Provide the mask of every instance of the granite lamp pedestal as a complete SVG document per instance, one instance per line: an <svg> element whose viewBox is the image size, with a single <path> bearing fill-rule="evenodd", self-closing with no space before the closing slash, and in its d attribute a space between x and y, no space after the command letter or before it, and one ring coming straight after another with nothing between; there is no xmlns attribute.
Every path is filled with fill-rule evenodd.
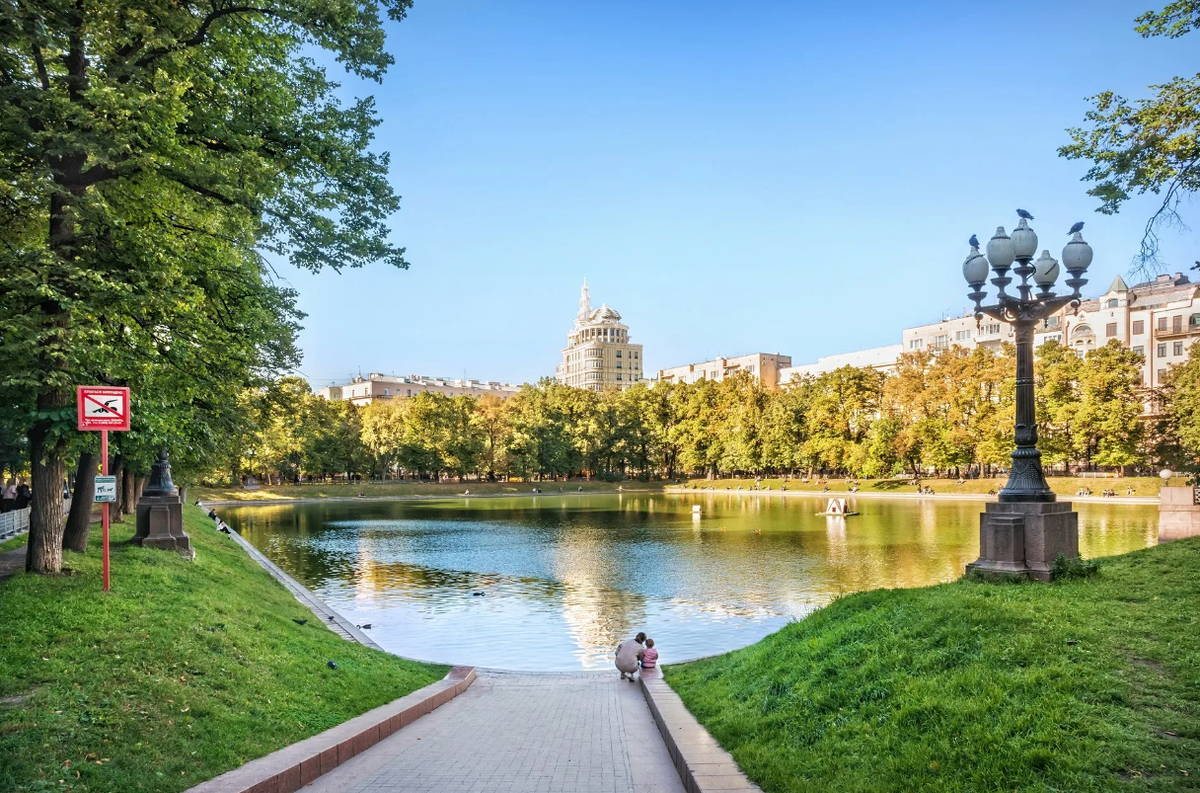
<svg viewBox="0 0 1200 793"><path fill-rule="evenodd" d="M136 508L136 532L131 542L141 546L175 551L189 559L194 558L195 552L182 525L182 500L179 492L172 482L170 476L170 467L165 449L159 453L158 459L153 465L150 481L143 491Z"/></svg>
<svg viewBox="0 0 1200 793"><path fill-rule="evenodd" d="M1039 501L1035 502L1003 502L989 503L980 518L980 558L967 566L967 572L976 571L989 574L1018 575L1045 581L1051 580L1054 562L1059 553L1068 559L1078 557L1078 515L1068 502Z"/></svg>

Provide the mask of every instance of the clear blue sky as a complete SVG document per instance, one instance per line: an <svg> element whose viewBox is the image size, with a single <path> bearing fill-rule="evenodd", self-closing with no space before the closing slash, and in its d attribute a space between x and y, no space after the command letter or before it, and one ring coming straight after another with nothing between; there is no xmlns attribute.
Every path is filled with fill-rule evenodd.
<svg viewBox="0 0 1200 793"><path fill-rule="evenodd" d="M899 342L901 329L967 308L960 268L971 232L986 240L1000 223L1011 229L1017 205L1033 211L1042 244L1058 258L1068 225L1082 218L1096 254L1089 295L1127 271L1152 200L1133 202L1117 217L1100 216L1080 179L1086 166L1056 158L1067 127L1082 122L1087 96L1108 88L1141 97L1147 85L1196 71L1196 38L1143 40L1132 31L1134 17L1154 1L1119 2L639 3L417 1L407 21L389 27L388 45L397 61L381 86L344 81L347 92L374 92L383 120L376 143L392 153L392 181L404 204L392 227L413 266L407 272L378 267L312 276L285 270L306 312L303 371L316 386L361 370L530 381L553 372L586 275L595 301L616 307L645 351L646 370L750 351L784 352L800 363L828 354ZM1164 257L1179 271L1200 257L1189 233L1165 236Z"/></svg>

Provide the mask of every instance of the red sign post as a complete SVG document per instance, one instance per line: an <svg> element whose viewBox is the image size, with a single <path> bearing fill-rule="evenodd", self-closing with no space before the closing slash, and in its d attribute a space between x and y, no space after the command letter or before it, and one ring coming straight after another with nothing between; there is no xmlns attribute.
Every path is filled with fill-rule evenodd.
<svg viewBox="0 0 1200 793"><path fill-rule="evenodd" d="M82 431L99 431L101 438L100 456L103 476L108 477L108 431L128 431L130 427L130 391L127 387L77 386L77 409L78 429ZM110 521L108 500L102 503L102 540L103 590L110 591L109 551L109 529Z"/></svg>

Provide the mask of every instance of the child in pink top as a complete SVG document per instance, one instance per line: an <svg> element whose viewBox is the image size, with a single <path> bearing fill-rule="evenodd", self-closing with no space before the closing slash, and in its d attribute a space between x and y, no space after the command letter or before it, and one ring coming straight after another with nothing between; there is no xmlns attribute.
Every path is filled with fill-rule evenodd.
<svg viewBox="0 0 1200 793"><path fill-rule="evenodd" d="M647 638L641 657L641 668L646 669L651 669L656 667L658 656L658 652L654 647L654 640Z"/></svg>

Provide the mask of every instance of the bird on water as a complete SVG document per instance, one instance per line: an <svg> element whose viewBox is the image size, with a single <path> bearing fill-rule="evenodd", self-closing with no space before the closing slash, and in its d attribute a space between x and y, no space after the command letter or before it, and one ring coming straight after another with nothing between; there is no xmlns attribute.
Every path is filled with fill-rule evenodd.
<svg viewBox="0 0 1200 793"><path fill-rule="evenodd" d="M1019 217L1026 220L1034 220L1033 215L1026 210L1018 208L1016 211Z"/></svg>
<svg viewBox="0 0 1200 793"><path fill-rule="evenodd" d="M1081 231L1084 226L1084 221L1079 221L1072 225L1068 233L1070 235L1074 234Z"/></svg>
<svg viewBox="0 0 1200 793"><path fill-rule="evenodd" d="M972 234L969 240L969 245L973 248L978 248L980 244L978 240L977 235Z"/></svg>

